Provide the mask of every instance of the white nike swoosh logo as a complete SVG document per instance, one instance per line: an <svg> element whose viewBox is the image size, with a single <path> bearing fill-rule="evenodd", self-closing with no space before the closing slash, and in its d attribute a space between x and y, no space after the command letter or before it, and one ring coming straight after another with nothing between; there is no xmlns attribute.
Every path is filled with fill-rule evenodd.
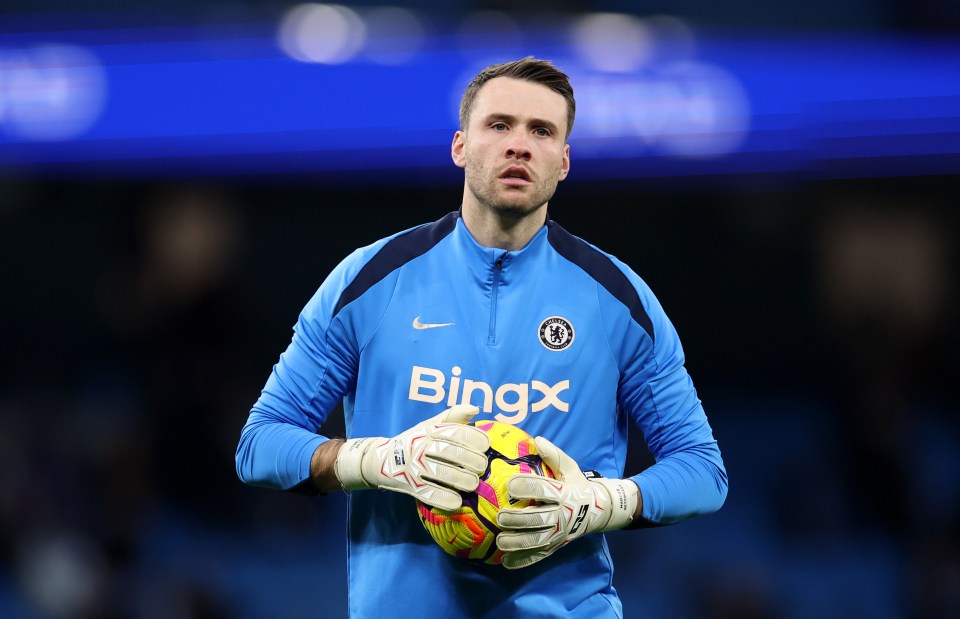
<svg viewBox="0 0 960 619"><path fill-rule="evenodd" d="M421 323L418 315L413 321L413 327L418 330L428 329L442 327L451 326L455 324L451 322L449 323Z"/></svg>

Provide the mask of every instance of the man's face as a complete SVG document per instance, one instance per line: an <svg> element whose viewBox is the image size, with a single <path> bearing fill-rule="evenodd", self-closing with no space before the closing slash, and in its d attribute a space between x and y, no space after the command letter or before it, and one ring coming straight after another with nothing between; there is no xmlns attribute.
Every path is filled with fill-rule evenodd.
<svg viewBox="0 0 960 619"><path fill-rule="evenodd" d="M466 190L464 196L465 208L477 205L503 213L524 216L546 204L555 192L558 182L566 177L569 170L569 147L565 142L567 118L567 105L563 96L540 84L500 76L486 83L477 94L466 129L455 133L451 154L456 165L465 169Z"/></svg>

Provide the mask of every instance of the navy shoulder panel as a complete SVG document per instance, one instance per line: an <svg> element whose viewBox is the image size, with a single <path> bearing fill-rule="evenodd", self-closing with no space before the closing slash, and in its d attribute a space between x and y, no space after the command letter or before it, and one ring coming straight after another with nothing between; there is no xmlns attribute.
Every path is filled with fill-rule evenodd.
<svg viewBox="0 0 960 619"><path fill-rule="evenodd" d="M459 213L454 211L435 222L418 227L397 236L386 243L360 270L356 277L343 291L333 313L334 317L344 307L361 296L368 290L398 268L427 252L454 230Z"/></svg>
<svg viewBox="0 0 960 619"><path fill-rule="evenodd" d="M562 256L582 269L629 309L632 317L653 340L654 332L652 322L644 307L636 290L625 274L615 265L609 257L584 241L574 236L554 222L549 221L548 239L552 247Z"/></svg>

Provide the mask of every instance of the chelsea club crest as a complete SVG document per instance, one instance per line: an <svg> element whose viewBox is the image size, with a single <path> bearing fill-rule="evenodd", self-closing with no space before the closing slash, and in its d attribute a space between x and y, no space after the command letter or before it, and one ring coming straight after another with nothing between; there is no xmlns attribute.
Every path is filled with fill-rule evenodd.
<svg viewBox="0 0 960 619"><path fill-rule="evenodd" d="M575 334L573 327L565 318L557 316L552 316L542 321L538 331L539 338L542 344L550 350L557 351L566 349L572 344Z"/></svg>

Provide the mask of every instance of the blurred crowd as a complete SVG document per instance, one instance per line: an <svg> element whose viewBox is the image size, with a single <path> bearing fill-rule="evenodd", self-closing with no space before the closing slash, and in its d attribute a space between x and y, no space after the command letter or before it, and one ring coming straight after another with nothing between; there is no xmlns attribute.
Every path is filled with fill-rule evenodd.
<svg viewBox="0 0 960 619"><path fill-rule="evenodd" d="M372 195L267 188L62 184L47 187L27 182L6 188L0 207L4 343L0 371L0 616L11 619L225 618L339 616L345 606L343 497L308 498L243 487L234 474L233 455L241 425L290 333L296 314L325 275L346 252L395 230L441 217L457 188ZM745 619L765 617L960 617L960 417L951 391L958 381L958 217L930 190L867 191L855 186L805 189L798 196L725 194L708 201L674 192L664 202L629 208L630 187L589 213L579 211L590 189L573 186L554 215L570 231L602 241L650 282L676 323L732 479L729 501L719 514L672 528L616 534L617 580L629 615ZM640 247L630 230L653 225L651 247ZM647 458L638 437L630 446L633 465Z"/></svg>
<svg viewBox="0 0 960 619"><path fill-rule="evenodd" d="M229 467L238 422L256 383L245 365L250 313L234 281L242 231L236 212L215 197L189 191L170 194L159 192L119 221L97 221L110 232L70 240L58 247L57 237L84 235L83 225L76 227L54 209L40 217L19 211L4 213L6 232L15 234L19 217L49 242L46 255L26 259L15 268L32 270L29 288L7 298L7 303L26 304L14 312L38 312L37 321L23 315L4 323L17 345L3 355L7 376L17 377L4 387L0 488L0 537L7 570L0 582L29 602L24 616L80 617L177 616L225 617L203 590L179 582L174 589L142 577L150 533L164 519L185 516L211 523L230 521L241 508ZM74 245L98 244L90 253Z"/></svg>

